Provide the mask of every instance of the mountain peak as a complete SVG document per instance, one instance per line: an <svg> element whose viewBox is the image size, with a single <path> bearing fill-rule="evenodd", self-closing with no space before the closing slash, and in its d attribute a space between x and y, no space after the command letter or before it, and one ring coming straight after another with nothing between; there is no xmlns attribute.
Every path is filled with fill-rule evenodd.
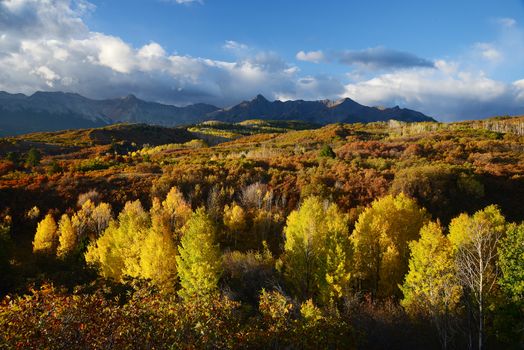
<svg viewBox="0 0 524 350"><path fill-rule="evenodd" d="M128 101L134 101L139 99L133 94L129 94L121 99Z"/></svg>
<svg viewBox="0 0 524 350"><path fill-rule="evenodd" d="M251 101L256 102L270 102L261 94L259 94Z"/></svg>
<svg viewBox="0 0 524 350"><path fill-rule="evenodd" d="M336 107L342 105L358 105L358 103L348 97L346 97L341 99L335 100L325 100L321 101L327 106L325 107L331 108Z"/></svg>

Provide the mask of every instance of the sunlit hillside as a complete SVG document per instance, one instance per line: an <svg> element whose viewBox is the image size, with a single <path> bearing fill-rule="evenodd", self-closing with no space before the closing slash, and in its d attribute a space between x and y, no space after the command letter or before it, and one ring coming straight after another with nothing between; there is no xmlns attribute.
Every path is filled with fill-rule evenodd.
<svg viewBox="0 0 524 350"><path fill-rule="evenodd" d="M517 254L522 254L524 179L524 117L508 117L456 123L404 123L395 121L360 124L333 124L321 127L297 122L247 121L239 123L207 122L188 127L170 128L131 124L60 132L27 134L0 140L1 293L8 296L0 306L0 343L7 348L133 347L160 348L289 348L383 348L393 341L401 348L438 348L445 336L447 344L462 348L468 344L468 314L485 319L487 343L502 348L516 343L519 330L505 327L506 322L522 325L521 283L522 265ZM487 311L469 303L467 291L476 292L479 285L469 283L479 272L491 287L481 292ZM488 270L477 271L470 259L488 264ZM494 257L475 256L478 244Z"/></svg>

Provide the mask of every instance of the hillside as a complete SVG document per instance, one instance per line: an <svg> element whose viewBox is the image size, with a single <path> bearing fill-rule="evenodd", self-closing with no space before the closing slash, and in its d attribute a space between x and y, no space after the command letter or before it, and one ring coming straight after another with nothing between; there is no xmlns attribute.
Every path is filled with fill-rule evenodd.
<svg viewBox="0 0 524 350"><path fill-rule="evenodd" d="M211 105L199 103L181 107L140 100L134 95L114 99L98 100L89 99L78 94L58 92L37 92L30 96L0 92L0 137L33 132L97 127L118 123L143 123L170 127L200 123L205 121L214 120L234 123L252 119L298 121L324 125L337 122L347 123L385 121L392 119L409 122L418 121L432 121L432 119L419 112L397 108L379 108L363 106L349 99L337 101L269 101L260 95L253 99L228 108L221 109Z"/></svg>
<svg viewBox="0 0 524 350"><path fill-rule="evenodd" d="M0 345L38 344L41 348L74 348L76 343L88 346L94 339L106 347L127 345L137 340L151 348L165 348L167 343L183 348L189 342L199 348L258 347L269 340L284 347L323 348L387 348L393 340L401 348L439 348L435 327L420 311L428 312L425 294L413 296L422 304L409 304L407 275L419 273L435 278L434 259L458 294L462 291L450 237L478 232L501 239L510 253L520 246L507 238L522 231L524 187L524 117L504 117L458 123L414 122L335 123L320 127L300 122L251 120L239 123L207 122L185 128L169 128L136 124L124 124L88 129L23 135L0 140L0 294L12 294L0 307ZM490 276L498 288L492 292L495 308L486 315L522 325L521 303ZM493 335L510 330L490 321L488 340L496 348L510 348L517 338ZM452 321L464 328L469 324L468 305L462 297L453 299ZM459 328L452 343L462 349L468 344L468 333ZM18 332L37 327L44 329L47 334ZM202 142L202 135L214 138L215 143ZM110 343L103 334L119 334ZM413 262L413 256L424 262L421 268ZM507 313L507 305L517 312Z"/></svg>

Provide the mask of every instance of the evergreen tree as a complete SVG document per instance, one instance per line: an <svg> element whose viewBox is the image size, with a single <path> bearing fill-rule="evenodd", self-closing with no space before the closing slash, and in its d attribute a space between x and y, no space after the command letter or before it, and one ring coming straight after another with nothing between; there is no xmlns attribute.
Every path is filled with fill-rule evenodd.
<svg viewBox="0 0 524 350"><path fill-rule="evenodd" d="M176 257L178 273L182 289L178 293L185 299L189 299L194 296L207 296L216 291L222 268L219 248L215 241L216 233L215 224L208 214L206 214L203 208L199 208L192 216L186 224L183 230L183 234L180 245L178 249L180 255Z"/></svg>
<svg viewBox="0 0 524 350"><path fill-rule="evenodd" d="M41 163L40 162L42 157L40 151L35 148L31 148L27 154L26 159L26 165L30 167L32 167L36 166Z"/></svg>
<svg viewBox="0 0 524 350"><path fill-rule="evenodd" d="M327 144L325 144L322 148L319 154L321 156L319 157L336 158L336 155L332 148Z"/></svg>

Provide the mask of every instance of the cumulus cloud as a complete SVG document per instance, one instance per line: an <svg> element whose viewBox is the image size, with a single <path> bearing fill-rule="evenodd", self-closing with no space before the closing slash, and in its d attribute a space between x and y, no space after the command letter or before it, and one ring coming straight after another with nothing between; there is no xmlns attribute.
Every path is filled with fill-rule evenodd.
<svg viewBox="0 0 524 350"><path fill-rule="evenodd" d="M524 106L518 103L518 98L522 99L524 91L524 83L507 84L489 78L482 71L471 72L450 68L455 64L439 61L437 69L423 68L404 70L383 74L368 80L347 84L344 95L370 105L401 105L420 110L444 120L480 118L495 115L524 113Z"/></svg>
<svg viewBox="0 0 524 350"><path fill-rule="evenodd" d="M318 63L324 60L326 58L325 57L324 53L320 50L318 51L311 51L307 52L303 51L299 51L296 55L296 59L300 60L301 61L305 61L309 62Z"/></svg>
<svg viewBox="0 0 524 350"><path fill-rule="evenodd" d="M224 44L225 49L246 50L246 54L234 61L223 61L168 53L159 43L151 42L138 48L115 36L91 31L84 22L83 16L94 10L94 6L85 1L55 0L44 1L30 0L0 0L0 90L29 93L39 90L59 90L79 92L90 97L103 98L134 93L143 98L174 104L185 104L197 102L206 102L221 105L232 104L262 92L271 99L282 94L298 97L301 93L313 98L336 97L336 95L327 95L322 91L342 93L343 87L337 82L338 89L318 89L330 83L324 81L310 85L313 92L309 92L300 79L298 68L285 62L274 52L255 52L242 43L228 41Z"/></svg>
<svg viewBox="0 0 524 350"><path fill-rule="evenodd" d="M435 65L432 61L422 58L410 53L388 49L383 47L376 47L363 50L349 50L342 52L336 54L340 63L352 66L355 66L372 70L396 68L423 67L432 67Z"/></svg>
<svg viewBox="0 0 524 350"><path fill-rule="evenodd" d="M149 42L137 47L116 36L91 31L83 19L95 10L94 5L82 0L0 0L0 90L30 94L38 90L56 90L76 92L94 98L116 97L133 93L144 99L181 105L199 102L212 103L221 106L233 104L261 93L269 98L290 99L316 99L350 97L364 104L389 106L396 105L420 110L439 119L455 119L475 118L497 114L524 113L524 77L516 76L514 82L505 83L492 78L492 74L468 62L479 62L494 69L498 67L515 67L518 72L524 57L524 34L516 22L501 22L501 37L492 42L473 44L471 48L476 59L428 60L409 53L381 48L327 54L323 51L298 52L296 56L298 60L314 62L338 62L349 66L347 75L333 76L322 74L312 75L301 72L298 67L285 61L276 53L256 50L234 40L224 42L224 49L236 51L235 59L226 61L171 53L158 42Z"/></svg>

